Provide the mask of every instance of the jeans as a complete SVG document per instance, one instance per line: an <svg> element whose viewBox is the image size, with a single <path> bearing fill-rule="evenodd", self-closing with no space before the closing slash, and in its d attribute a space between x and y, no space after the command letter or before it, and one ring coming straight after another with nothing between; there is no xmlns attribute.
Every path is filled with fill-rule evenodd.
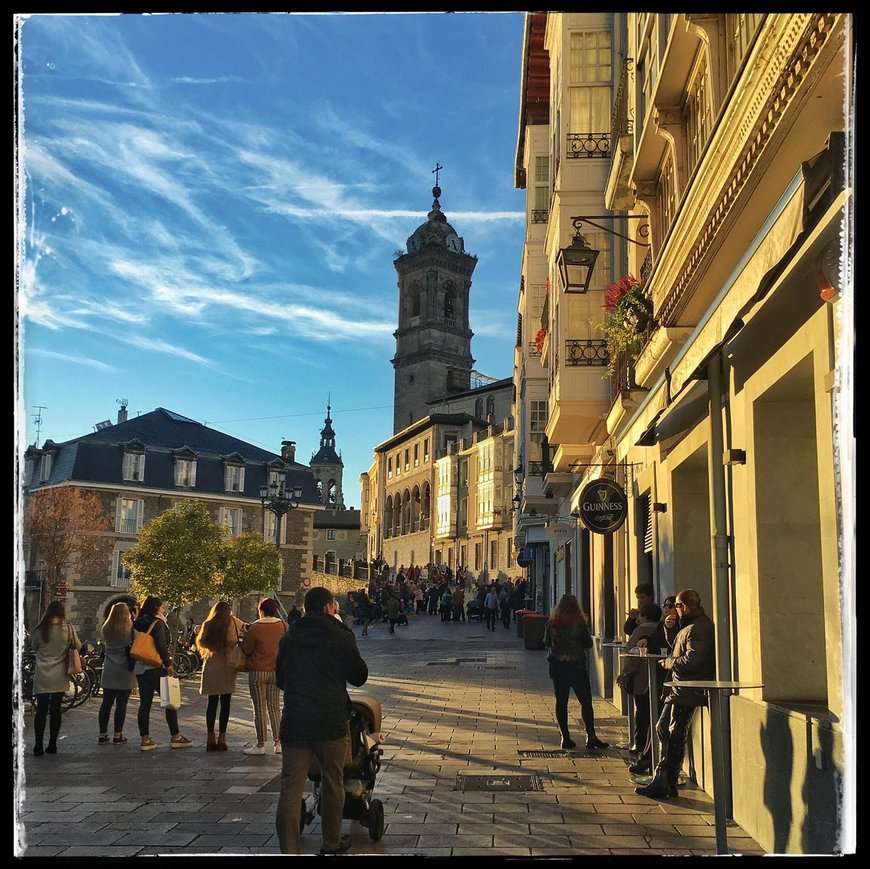
<svg viewBox="0 0 870 869"><path fill-rule="evenodd" d="M322 779L320 810L323 848L329 850L337 848L341 837L344 796L343 770L348 736L339 739L306 743L292 743L282 740L282 765L280 777L280 793L276 811L276 828L281 854L299 854L301 850L301 833L300 829L303 791L309 772L312 756L317 758Z"/></svg>
<svg viewBox="0 0 870 869"><path fill-rule="evenodd" d="M217 712L218 702L220 702L220 713L218 721L219 733L224 734L227 728L230 711L231 694L222 694L220 695L208 695L208 699L205 718L208 732L213 733L217 716Z"/></svg>
<svg viewBox="0 0 870 869"><path fill-rule="evenodd" d="M661 744L660 760L654 772L654 781L667 786L672 790L676 789L678 777L682 766L691 725L696 707L669 703L665 703L656 726L656 732Z"/></svg>
<svg viewBox="0 0 870 869"><path fill-rule="evenodd" d="M159 692L161 676L166 675L166 671L162 668L150 668L136 676L140 696L137 722L140 736L149 736L149 729L150 713L154 695ZM164 710L171 737L180 733L177 711L167 707Z"/></svg>
<svg viewBox="0 0 870 869"><path fill-rule="evenodd" d="M494 631L498 611L495 609L485 608L485 619L486 629Z"/></svg>
<svg viewBox="0 0 870 869"><path fill-rule="evenodd" d="M114 719L114 733L122 733L125 720L128 701L131 693L130 689L113 689L103 688L103 700L98 713L99 734L107 733L111 709L114 703L115 708Z"/></svg>
<svg viewBox="0 0 870 869"><path fill-rule="evenodd" d="M61 721L61 702L64 692L53 692L36 694L36 709L34 721L34 728L35 746L42 747L46 720L49 719L49 745L54 746L60 731Z"/></svg>
<svg viewBox="0 0 870 869"><path fill-rule="evenodd" d="M555 715L561 733L564 738L569 738L568 717L568 702L572 688L581 706L581 715L588 737L592 737L595 733L593 703L590 683L587 669L575 663L555 661L550 663L549 672L553 683L555 698Z"/></svg>

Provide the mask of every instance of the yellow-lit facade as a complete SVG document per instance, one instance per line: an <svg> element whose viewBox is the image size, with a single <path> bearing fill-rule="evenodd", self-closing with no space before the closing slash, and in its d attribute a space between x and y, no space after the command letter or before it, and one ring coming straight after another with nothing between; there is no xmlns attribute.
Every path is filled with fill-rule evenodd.
<svg viewBox="0 0 870 869"><path fill-rule="evenodd" d="M696 588L717 629L717 678L760 683L731 699L732 818L772 853L835 853L846 847L853 821L853 608L851 596L852 500L851 378L852 36L848 14L808 13L530 13L526 19L516 177L529 202L514 365L520 505L514 531L539 604L546 612L566 590L577 594L589 614L597 646L593 677L598 693L620 702L603 642L617 638L640 582L652 582L658 600L685 587ZM639 279L651 313L638 351L600 354L606 285L630 274ZM591 534L575 518L582 488L601 475L621 482L629 498L628 520L615 534ZM582 216L595 217L610 231L582 233L600 253L587 293L565 293L556 264ZM685 771L711 793L709 714L697 716ZM547 196L537 189L547 160ZM546 287L539 312L533 299L539 286Z"/></svg>

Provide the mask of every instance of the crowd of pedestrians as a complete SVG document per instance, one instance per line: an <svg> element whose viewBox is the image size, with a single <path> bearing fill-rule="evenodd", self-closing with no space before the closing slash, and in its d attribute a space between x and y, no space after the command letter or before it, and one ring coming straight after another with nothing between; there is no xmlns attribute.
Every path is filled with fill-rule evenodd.
<svg viewBox="0 0 870 869"><path fill-rule="evenodd" d="M301 793L312 757L319 762L323 777L323 854L341 853L349 848L349 837L341 835L342 771L349 712L346 684L363 685L369 672L356 646L353 624L362 625L361 637L368 636L372 623L383 622L392 635L409 617L440 615L443 623L475 618L493 632L499 619L507 629L526 600L525 580L479 583L465 568L402 566L394 573L382 564L367 586L348 595L351 613L342 618L338 599L324 587L306 593L304 614L294 607L286 620L278 617L279 604L269 597L258 602L258 620L247 626L233 612L229 602L218 601L200 626L188 620L181 639L193 642L203 661L199 691L206 699L207 751L225 751L231 704L239 670L246 670L257 739L244 753L266 754L266 735L271 735L275 754L283 756L276 825L283 853L300 853ZM652 680L638 658L625 656L616 681L635 700L635 762L628 767L631 774L650 774L650 781L635 788L637 794L655 799L674 798L695 710L707 702L703 690L680 687L680 681L715 678L715 630L696 591L687 587L658 606L650 585L636 587L637 607L630 609L624 628L629 647L663 650ZM140 608L114 604L100 630L105 653L102 674L103 699L98 714L98 745L123 745L127 704L135 685L139 695L137 719L142 752L158 748L150 729L151 708L162 676L173 675L170 633L161 599L149 595ZM569 728L568 705L572 690L580 704L587 751L609 747L596 734L587 652L593 645L587 618L574 594L564 594L546 621L543 636L555 701L554 711L563 750L577 747ZM69 650L82 645L60 602L53 601L32 634L32 649L36 654L34 756L56 752L61 723L60 702L66 688ZM130 659L129 650L137 632L151 634L160 658L159 664ZM190 748L194 743L180 732L178 710L163 706L171 748ZM656 722L650 721L648 700L651 690L659 696L661 712ZM658 764L652 765L654 738L660 745ZM43 745L46 722L49 728L48 744ZM108 726L114 708L112 737Z"/></svg>
<svg viewBox="0 0 870 869"><path fill-rule="evenodd" d="M389 634L394 634L397 626L407 626L409 615L438 615L442 623L480 621L489 630L494 631L498 622L507 630L526 601L527 580L505 578L489 583L476 579L470 570L460 566L455 572L447 565L400 567L393 573L387 565L375 561L368 586L348 594L352 624L362 626L361 636L368 636L372 624L385 623Z"/></svg>

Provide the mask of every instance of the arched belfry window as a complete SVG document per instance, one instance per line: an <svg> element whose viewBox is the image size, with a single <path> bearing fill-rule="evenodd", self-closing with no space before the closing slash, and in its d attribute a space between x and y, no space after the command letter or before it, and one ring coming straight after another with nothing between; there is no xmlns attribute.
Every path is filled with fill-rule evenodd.
<svg viewBox="0 0 870 869"><path fill-rule="evenodd" d="M487 397L486 406L487 419L491 419L494 415L495 411L495 395L491 395Z"/></svg>
<svg viewBox="0 0 870 869"><path fill-rule="evenodd" d="M415 285L412 289L411 296L411 317L419 317L421 313L421 301L422 293L419 285Z"/></svg>
<svg viewBox="0 0 870 869"><path fill-rule="evenodd" d="M478 418L483 418L483 410L484 406L482 398L477 398L475 402L475 416Z"/></svg>
<svg viewBox="0 0 870 869"><path fill-rule="evenodd" d="M456 295L455 291L452 287L448 286L445 291L444 304L444 314L445 320L454 321L456 314Z"/></svg>

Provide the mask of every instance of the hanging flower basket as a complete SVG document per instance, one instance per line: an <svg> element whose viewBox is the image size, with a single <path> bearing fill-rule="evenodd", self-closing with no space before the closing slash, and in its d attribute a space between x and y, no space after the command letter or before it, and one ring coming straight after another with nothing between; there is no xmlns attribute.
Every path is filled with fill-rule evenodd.
<svg viewBox="0 0 870 869"><path fill-rule="evenodd" d="M643 286L634 276L629 274L606 288L604 307L607 311L603 326L609 357L608 368L611 374L615 374L619 357L627 356L634 360L646 341L644 332L652 316L652 302L643 291Z"/></svg>
<svg viewBox="0 0 870 869"><path fill-rule="evenodd" d="M538 350L541 351L545 340L547 335L547 327L542 326L535 335L534 342Z"/></svg>

